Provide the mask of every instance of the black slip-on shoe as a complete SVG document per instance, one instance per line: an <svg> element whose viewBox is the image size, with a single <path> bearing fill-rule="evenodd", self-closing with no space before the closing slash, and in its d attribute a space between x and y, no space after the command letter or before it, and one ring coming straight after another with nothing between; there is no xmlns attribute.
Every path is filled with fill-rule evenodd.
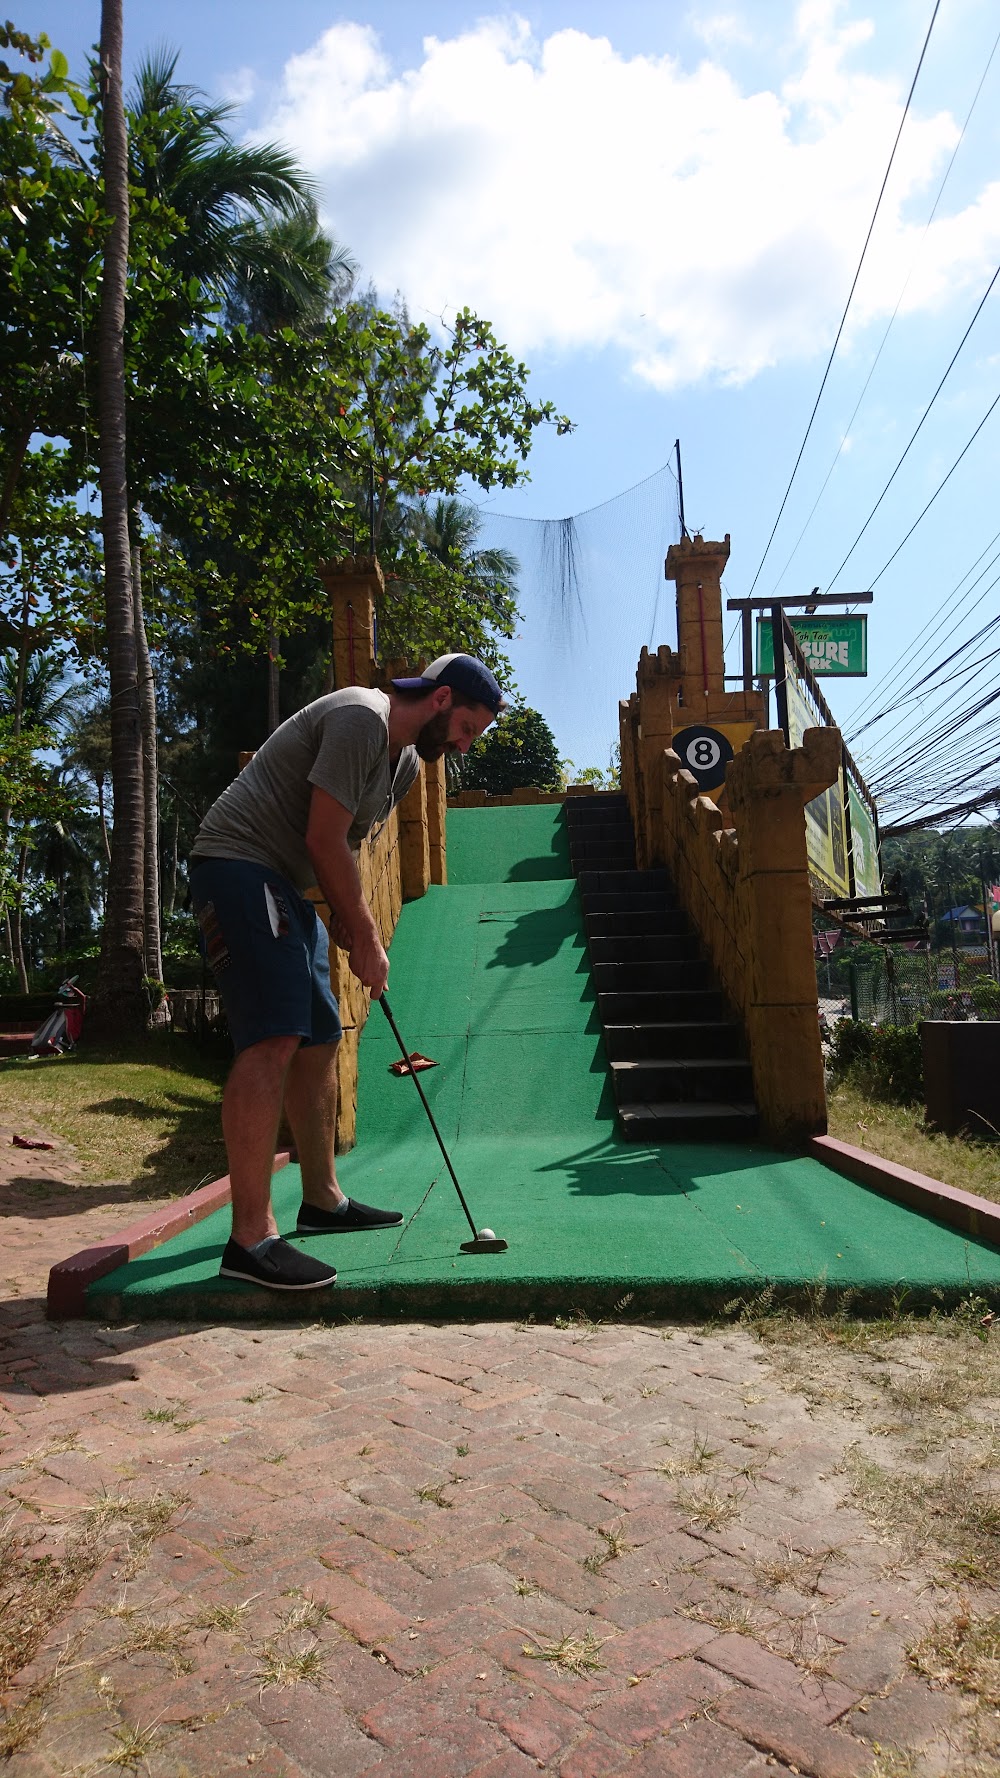
<svg viewBox="0 0 1000 1778"><path fill-rule="evenodd" d="M403 1213L393 1210L385 1210L366 1205L349 1197L346 1208L336 1212L330 1212L303 1202L299 1210L296 1231L298 1235L354 1232L398 1226L404 1221Z"/></svg>
<svg viewBox="0 0 1000 1778"><path fill-rule="evenodd" d="M270 1289L289 1291L301 1291L325 1287L334 1284L337 1274L335 1268L299 1251L279 1237L260 1256L229 1240L222 1256L219 1276L254 1283Z"/></svg>

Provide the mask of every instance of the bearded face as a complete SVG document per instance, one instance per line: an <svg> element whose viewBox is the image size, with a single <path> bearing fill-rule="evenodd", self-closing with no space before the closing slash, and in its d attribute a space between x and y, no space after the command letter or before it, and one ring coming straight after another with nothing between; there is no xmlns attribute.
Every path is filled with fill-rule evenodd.
<svg viewBox="0 0 1000 1778"><path fill-rule="evenodd" d="M451 710L445 709L432 716L419 732L415 744L419 757L424 761L433 763L439 759L447 752L454 752L458 750L456 744L448 739L451 719Z"/></svg>

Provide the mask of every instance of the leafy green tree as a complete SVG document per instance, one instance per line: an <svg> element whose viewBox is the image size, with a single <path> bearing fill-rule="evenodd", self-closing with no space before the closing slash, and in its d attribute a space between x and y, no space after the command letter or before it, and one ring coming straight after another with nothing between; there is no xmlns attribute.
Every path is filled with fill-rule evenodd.
<svg viewBox="0 0 1000 1778"><path fill-rule="evenodd" d="M45 72L36 72L50 47L48 38L17 32L9 22L0 26L0 50L14 52L20 66L0 57L0 282L4 290L4 321L0 337L0 534L6 532L12 499L34 434L68 437L78 424L83 392L81 335L91 327L95 314L102 242L107 226L90 172L60 120L90 117L91 105L80 87L70 79L65 55L52 49Z"/></svg>
<svg viewBox="0 0 1000 1778"><path fill-rule="evenodd" d="M28 884L28 862L38 827L65 818L72 812L73 802L52 771L38 756L53 743L51 730L20 725L12 714L0 714L0 803L6 814L0 845L0 905L9 935L10 955L21 993L28 993L29 983L23 940L23 916Z"/></svg>
<svg viewBox="0 0 1000 1778"><path fill-rule="evenodd" d="M551 728L541 714L525 706L518 706L505 713L474 743L463 758L456 757L449 761L461 790L482 790L491 795L505 795L525 786L547 791L558 791L563 785L561 761Z"/></svg>

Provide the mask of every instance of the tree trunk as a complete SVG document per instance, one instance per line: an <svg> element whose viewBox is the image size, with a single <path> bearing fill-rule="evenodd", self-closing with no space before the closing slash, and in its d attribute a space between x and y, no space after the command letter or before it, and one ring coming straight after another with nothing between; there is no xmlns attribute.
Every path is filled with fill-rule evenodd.
<svg viewBox="0 0 1000 1778"><path fill-rule="evenodd" d="M273 733L280 723L279 705L280 678L278 660L280 649L280 639L276 630L272 628L269 634L268 645L268 703L267 718L268 734Z"/></svg>
<svg viewBox="0 0 1000 1778"><path fill-rule="evenodd" d="M174 813L169 890L166 906L166 913L173 914L176 904L177 884L179 857L179 811L175 803Z"/></svg>
<svg viewBox="0 0 1000 1778"><path fill-rule="evenodd" d="M100 471L107 641L110 684L114 827L97 988L89 1022L102 1035L136 1034L145 1027L143 888L144 821L142 747L132 595L126 464L126 398L123 343L129 236L128 153L121 79L122 45L122 0L102 0L100 56L104 201L113 222L105 247L98 336L98 376L100 399Z"/></svg>
<svg viewBox="0 0 1000 1778"><path fill-rule="evenodd" d="M15 738L21 735L27 660L29 649L30 613L30 592L26 584L23 597L21 636L19 640L13 717ZM20 911L17 915L17 944L9 910L5 914L5 936L7 957L12 967L18 970L20 977L24 978L24 965L21 950L20 923ZM0 823L0 842L6 852L9 841L12 807L9 803L4 809ZM22 987L22 992L27 992L27 987Z"/></svg>
<svg viewBox="0 0 1000 1778"><path fill-rule="evenodd" d="M26 996L29 992L28 974L24 954L22 920L23 896L29 846L25 842L20 849L17 874L17 892L14 906L13 939L14 962L18 977L20 992Z"/></svg>
<svg viewBox="0 0 1000 1778"><path fill-rule="evenodd" d="M157 733L155 685L142 608L141 550L138 539L140 512L135 508L136 541L132 551L132 573L133 605L143 750L144 820L144 951L146 976L156 981L162 981L159 879Z"/></svg>
<svg viewBox="0 0 1000 1778"><path fill-rule="evenodd" d="M105 779L103 775L95 778L99 815L99 819L106 864L110 864L111 856L111 847L107 824L104 794Z"/></svg>

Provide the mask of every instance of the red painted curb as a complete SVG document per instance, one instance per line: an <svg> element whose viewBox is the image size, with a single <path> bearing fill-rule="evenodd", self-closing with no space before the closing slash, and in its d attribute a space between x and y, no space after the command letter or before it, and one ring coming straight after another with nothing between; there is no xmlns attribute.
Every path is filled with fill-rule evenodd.
<svg viewBox="0 0 1000 1778"><path fill-rule="evenodd" d="M106 1243L80 1251L51 1267L48 1280L46 1314L52 1320L80 1317L84 1312L86 1292L90 1284L133 1258L161 1245L230 1201L230 1181L227 1175L205 1185L173 1204L133 1223ZM272 1172L276 1171L294 1159L293 1151L281 1151L276 1154Z"/></svg>
<svg viewBox="0 0 1000 1778"><path fill-rule="evenodd" d="M952 1187L919 1172L900 1166L870 1152L839 1141L829 1136L817 1136L809 1141L809 1151L826 1166L913 1208L950 1224L968 1235L1000 1245L1000 1205L968 1192Z"/></svg>

